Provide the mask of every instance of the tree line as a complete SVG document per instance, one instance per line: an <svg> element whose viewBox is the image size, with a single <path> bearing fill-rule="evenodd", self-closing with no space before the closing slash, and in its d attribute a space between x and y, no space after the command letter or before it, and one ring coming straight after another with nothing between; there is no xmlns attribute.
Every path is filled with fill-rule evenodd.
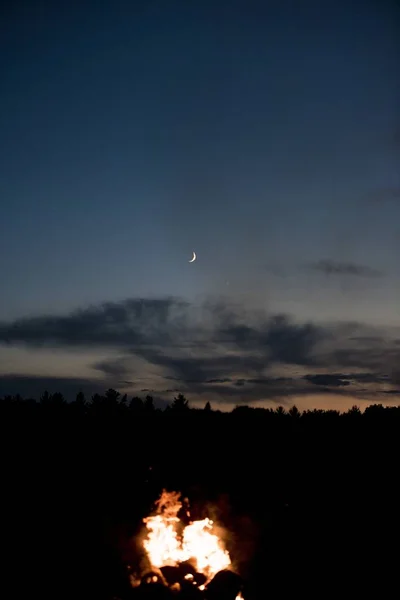
<svg viewBox="0 0 400 600"><path fill-rule="evenodd" d="M122 414L158 414L165 412L184 413L190 411L198 413L202 410L207 413L222 413L219 409L213 409L210 401L206 401L203 409L191 407L189 401L181 392L169 403L162 408L156 408L153 395L148 394L143 398L139 396L128 397L127 393L123 394L110 387L104 394L94 394L88 399L83 392L79 392L73 402L68 402L61 392L50 393L46 390L41 394L38 400L32 397L24 398L20 394L3 396L0 400L0 409L6 412L9 407L15 407L28 408L34 406L46 408L57 408L84 413L95 413L99 411ZM253 416L258 419L290 419L295 421L299 419L305 420L316 419L332 422L341 418L342 420L373 417L377 419L399 418L400 412L400 405L389 406L378 403L369 405L362 412L358 405L354 405L346 411L341 411L330 409L326 410L317 408L301 411L294 405L289 408L279 405L274 408L253 407L241 404L234 407L230 413L239 414L247 418Z"/></svg>

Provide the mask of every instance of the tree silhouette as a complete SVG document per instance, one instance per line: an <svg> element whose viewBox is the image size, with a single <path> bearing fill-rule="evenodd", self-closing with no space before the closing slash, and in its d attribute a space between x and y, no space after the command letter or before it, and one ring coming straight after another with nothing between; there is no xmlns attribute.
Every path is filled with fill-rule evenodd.
<svg viewBox="0 0 400 600"><path fill-rule="evenodd" d="M51 403L52 399L52 397L46 389L40 397L40 403L43 405L48 405Z"/></svg>
<svg viewBox="0 0 400 600"><path fill-rule="evenodd" d="M91 398L91 402L90 404L93 410L94 409L99 408L105 405L105 396L103 396L97 393L95 393Z"/></svg>
<svg viewBox="0 0 400 600"><path fill-rule="evenodd" d="M77 395L75 401L79 406L86 406L86 401L84 393L81 390Z"/></svg>
<svg viewBox="0 0 400 600"><path fill-rule="evenodd" d="M376 405L371 405L365 408L364 415L368 417L379 418L383 417L384 414L387 409L381 404L374 404Z"/></svg>
<svg viewBox="0 0 400 600"><path fill-rule="evenodd" d="M289 415L294 419L299 419L301 415L301 414L295 405L293 405L288 412Z"/></svg>
<svg viewBox="0 0 400 600"><path fill-rule="evenodd" d="M152 396L151 395L147 395L145 399L144 406L144 410L149 413L150 412L151 413L155 411L154 401Z"/></svg>
<svg viewBox="0 0 400 600"><path fill-rule="evenodd" d="M51 401L53 405L55 405L62 406L66 404L65 398L64 397L61 393L57 392L51 396Z"/></svg>
<svg viewBox="0 0 400 600"><path fill-rule="evenodd" d="M177 397L175 397L173 402L171 406L171 410L178 412L186 411L189 410L189 403L188 401L183 394L180 393Z"/></svg>
<svg viewBox="0 0 400 600"><path fill-rule="evenodd" d="M144 404L143 401L140 397L136 396L131 399L131 400L129 404L129 409L134 412L138 413L143 412L144 408Z"/></svg>
<svg viewBox="0 0 400 600"><path fill-rule="evenodd" d="M354 405L344 414L349 418L355 419L359 419L362 415L362 414L358 406Z"/></svg>
<svg viewBox="0 0 400 600"><path fill-rule="evenodd" d="M106 391L105 396L106 399L109 404L114 406L118 404L118 401L121 395L119 392L111 388Z"/></svg>
<svg viewBox="0 0 400 600"><path fill-rule="evenodd" d="M88 408L88 404L82 391L80 391L76 396L75 400L71 403L71 410L75 411L76 413L83 414L81 415L86 414Z"/></svg>

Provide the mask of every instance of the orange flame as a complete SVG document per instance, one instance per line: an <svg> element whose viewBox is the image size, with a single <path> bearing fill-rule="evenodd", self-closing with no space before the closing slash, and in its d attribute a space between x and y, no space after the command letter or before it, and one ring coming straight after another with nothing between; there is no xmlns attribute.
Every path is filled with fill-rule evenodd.
<svg viewBox="0 0 400 600"><path fill-rule="evenodd" d="M182 525L177 515L182 505L179 499L180 495L174 492L170 493L164 492L158 503L158 514L144 519L147 529L147 536L143 544L152 566L159 568L166 566L176 566L183 561L195 560L197 571L204 574L210 580L218 571L230 567L231 563L229 553L223 546L222 542L216 534L213 521L207 518L202 520L192 522L183 529L181 535L178 534L178 525Z"/></svg>

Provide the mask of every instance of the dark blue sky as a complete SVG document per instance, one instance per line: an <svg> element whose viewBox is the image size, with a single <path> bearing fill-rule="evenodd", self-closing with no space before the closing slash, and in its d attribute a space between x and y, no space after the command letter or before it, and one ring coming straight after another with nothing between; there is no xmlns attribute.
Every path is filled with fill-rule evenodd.
<svg viewBox="0 0 400 600"><path fill-rule="evenodd" d="M4 321L44 314L63 315L87 305L138 297L180 296L191 301L222 295L247 307L290 313L296 319L359 319L364 323L399 324L399 193L400 20L398 4L388 0L356 2L330 1L148 1L62 4L17 2L2 14L0 29L1 82L0 105L0 281L0 319ZM192 250L197 252L198 262L188 265Z"/></svg>

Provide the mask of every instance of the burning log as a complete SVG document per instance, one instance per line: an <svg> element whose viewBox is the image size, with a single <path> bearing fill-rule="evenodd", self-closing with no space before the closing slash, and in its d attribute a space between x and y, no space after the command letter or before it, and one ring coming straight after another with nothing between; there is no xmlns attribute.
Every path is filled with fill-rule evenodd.
<svg viewBox="0 0 400 600"><path fill-rule="evenodd" d="M174 592L170 588L166 586L161 583L144 583L143 585L141 584L135 591L134 595L135 599L140 600L174 600Z"/></svg>
<svg viewBox="0 0 400 600"><path fill-rule="evenodd" d="M209 600L234 600L241 597L241 593L243 585L241 577L237 574L230 570L226 569L218 572L215 576L207 585L205 591L205 597Z"/></svg>
<svg viewBox="0 0 400 600"><path fill-rule="evenodd" d="M194 579L197 574L196 570L190 561L187 561L180 563L175 566L167 565L161 567L160 570L165 578L169 585L173 585L175 583L181 583L188 579Z"/></svg>
<svg viewBox="0 0 400 600"><path fill-rule="evenodd" d="M142 575L140 584L149 584L158 583L163 585L164 586L168 586L167 580L165 578L161 570L158 570L154 569L152 570L147 572L143 575Z"/></svg>
<svg viewBox="0 0 400 600"><path fill-rule="evenodd" d="M204 600L204 592L202 591L192 583L188 581L183 583L179 595L179 600Z"/></svg>
<svg viewBox="0 0 400 600"><path fill-rule="evenodd" d="M145 573L141 578L140 585L134 590L133 597L138 600L172 600L174 596L173 592L168 585L166 580L160 570L155 569Z"/></svg>
<svg viewBox="0 0 400 600"><path fill-rule="evenodd" d="M199 574L187 574L178 580L179 575L183 575L178 566L173 576L174 567L167 571L169 578L160 577L158 570L150 571L143 575L140 585L134 591L133 598L140 600L170 600L174 599L185 600L239 600L243 598L241 594L243 583L241 577L237 574L230 570L223 570L219 572L209 581L207 585L199 584Z"/></svg>
<svg viewBox="0 0 400 600"><path fill-rule="evenodd" d="M196 571L193 566L189 561L187 561L176 566L169 566L161 567L160 571L162 572L169 586L178 586L180 590L196 588L203 590L207 581L207 577L203 574Z"/></svg>

